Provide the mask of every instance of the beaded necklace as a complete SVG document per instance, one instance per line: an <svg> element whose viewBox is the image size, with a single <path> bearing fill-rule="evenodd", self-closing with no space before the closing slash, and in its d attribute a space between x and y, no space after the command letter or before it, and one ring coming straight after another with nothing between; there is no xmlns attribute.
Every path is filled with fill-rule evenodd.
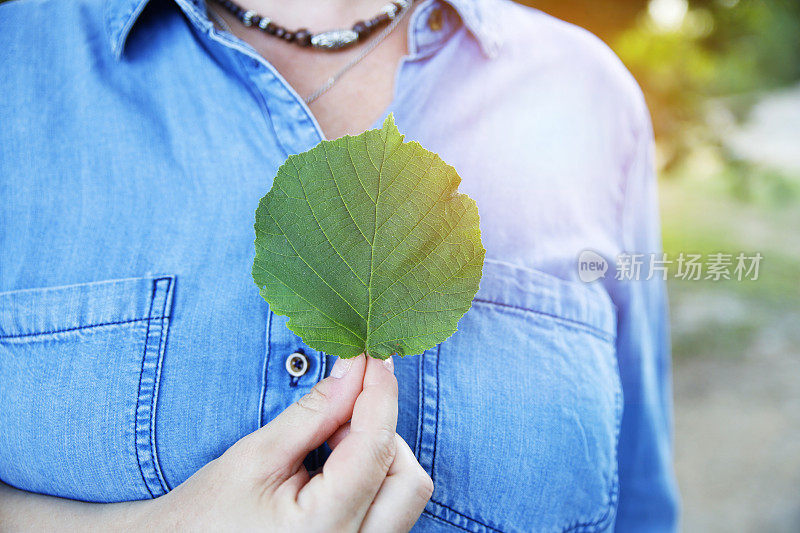
<svg viewBox="0 0 800 533"><path fill-rule="evenodd" d="M259 15L251 10L245 10L228 0L214 0L249 28L254 26L268 34L305 47L309 46L324 50L336 50L350 46L362 40L380 26L386 26L376 39L372 41L356 56L330 77L315 91L303 99L308 106L326 92L348 71L360 62L384 40L396 28L415 0L397 0L383 7L379 14L369 20L356 22L351 30L333 30L312 35L305 28L292 32L272 23L270 18ZM219 15L209 7L209 13L223 29L231 33L231 29Z"/></svg>
<svg viewBox="0 0 800 533"><path fill-rule="evenodd" d="M231 0L214 0L222 7L234 16L246 27L255 27L267 34L301 46L329 51L338 50L349 47L365 39L376 30L387 25L405 11L411 4L411 0L396 0L384 6L377 15L365 21L358 21L349 29L336 29L314 34L305 28L301 28L293 31L281 26L268 17L243 8Z"/></svg>

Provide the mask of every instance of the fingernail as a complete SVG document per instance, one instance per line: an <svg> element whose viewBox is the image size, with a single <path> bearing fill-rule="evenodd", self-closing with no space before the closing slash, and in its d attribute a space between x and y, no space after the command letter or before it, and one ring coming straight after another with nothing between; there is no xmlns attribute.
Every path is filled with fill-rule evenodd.
<svg viewBox="0 0 800 533"><path fill-rule="evenodd" d="M394 365L392 356L388 356L383 362L383 363L385 367L389 372L394 373Z"/></svg>
<svg viewBox="0 0 800 533"><path fill-rule="evenodd" d="M337 379L344 377L349 371L352 365L353 358L346 359L338 358L335 363L331 370L330 376Z"/></svg>

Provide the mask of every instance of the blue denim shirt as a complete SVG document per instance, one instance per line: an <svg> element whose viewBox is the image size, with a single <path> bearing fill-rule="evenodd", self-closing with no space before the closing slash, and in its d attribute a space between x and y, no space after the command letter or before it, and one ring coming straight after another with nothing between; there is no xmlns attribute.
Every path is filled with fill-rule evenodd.
<svg viewBox="0 0 800 533"><path fill-rule="evenodd" d="M245 42L212 28L200 0L17 0L0 6L0 445L0 480L25 490L96 502L153 498L170 491L244 435L266 423L328 373L333 359L304 345L260 297L251 277L254 210L286 155L307 150L324 137L312 113L285 80ZM579 282L575 258L586 248L612 258L622 251L650 253L660 249L650 123L638 86L611 52L587 32L505 0L423 0L409 21L408 52L398 69L391 110L401 130L454 165L463 179L460 189L478 201L487 257L479 293L454 336L424 354L395 361L400 385L399 431L435 482L435 493L415 528L422 531L670 531L676 524L676 491L671 464L671 393L664 285L661 280ZM303 351L310 366L301 377L287 373L286 358ZM427 23L435 9L442 15L442 26Z"/></svg>

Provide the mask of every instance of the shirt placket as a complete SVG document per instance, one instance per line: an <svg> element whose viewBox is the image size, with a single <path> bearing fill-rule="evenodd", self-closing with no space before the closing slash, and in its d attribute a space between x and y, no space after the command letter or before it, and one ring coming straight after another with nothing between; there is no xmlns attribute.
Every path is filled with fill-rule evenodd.
<svg viewBox="0 0 800 533"><path fill-rule="evenodd" d="M249 45L231 35L217 31L204 14L205 8L201 0L176 0L204 41L206 48L221 65L245 84L254 98L253 105L257 107L264 122L265 134L275 137L287 156L308 150L324 139L324 134L309 109L299 96L274 68ZM328 362L324 354L307 346L301 339L286 327L287 317L275 315L270 309L265 326L265 348L263 370L263 383L260 401L259 424L264 425L309 391L327 372Z"/></svg>
<svg viewBox="0 0 800 533"><path fill-rule="evenodd" d="M207 49L225 69L233 74L245 84L252 94L268 135L274 135L287 156L308 150L324 139L324 135L314 116L298 94L274 68L250 46L234 36L217 30L204 14L205 7L202 0L176 0L202 38ZM328 373L335 359L311 348L286 327L287 318L269 311L265 328L265 348L263 368L263 384L260 401L259 424L264 425L305 394ZM416 8L409 25L409 55L404 61L418 61L433 54L455 27L456 14L439 0L425 0ZM399 75L396 83L402 83Z"/></svg>
<svg viewBox="0 0 800 533"><path fill-rule="evenodd" d="M326 372L327 361L324 354L308 346L286 326L287 318L277 315L270 311L265 329L264 379L261 403L261 425L266 424L292 403L311 390L314 385L323 378ZM313 116L297 94L268 62L248 50L234 50L235 59L240 65L243 81L248 84L261 110L266 125L271 128L287 156L308 150L325 138Z"/></svg>

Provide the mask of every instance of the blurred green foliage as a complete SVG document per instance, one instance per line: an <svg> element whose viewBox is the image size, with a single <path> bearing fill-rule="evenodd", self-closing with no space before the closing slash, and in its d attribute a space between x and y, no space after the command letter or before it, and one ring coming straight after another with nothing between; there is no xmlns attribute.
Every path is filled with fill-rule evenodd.
<svg viewBox="0 0 800 533"><path fill-rule="evenodd" d="M800 280L800 176L797 172L751 159L734 149L730 140L748 124L753 106L775 101L777 88L797 85L800 78L800 0L657 0L610 2L544 0L525 2L566 21L574 22L598 35L617 53L641 85L652 116L658 151L664 252L673 260L681 253L761 253L763 257L758 281L689 281L675 279L673 271L668 284L673 328L673 352L677 362L690 358L720 357L728 361L741 360L767 346L780 351L795 346ZM794 142L800 148L800 124L792 125L790 116L798 116L783 105L788 117L763 125L747 138L756 154L769 153L770 143L782 141L790 152ZM789 99L800 106L800 84Z"/></svg>
<svg viewBox="0 0 800 533"><path fill-rule="evenodd" d="M667 0L605 2L544 0L523 2L560 18L585 27L607 42L621 58L642 87L649 105L659 146L662 170L669 176L698 145L711 145L724 152L720 136L725 133L707 117L709 100L725 98L725 108L739 120L743 119L760 92L800 81L800 2L793 0ZM733 154L723 153L724 158L731 159Z"/></svg>

